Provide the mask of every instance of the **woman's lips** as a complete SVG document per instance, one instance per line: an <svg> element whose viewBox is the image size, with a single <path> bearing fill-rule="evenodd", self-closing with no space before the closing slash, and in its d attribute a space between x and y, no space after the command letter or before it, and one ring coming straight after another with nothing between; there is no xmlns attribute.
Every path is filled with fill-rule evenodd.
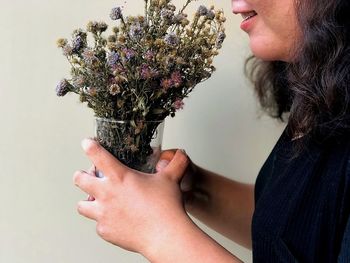
<svg viewBox="0 0 350 263"><path fill-rule="evenodd" d="M250 12L241 13L243 20L240 27L241 27L241 29L247 32L251 27L257 15L258 14L254 11L250 11Z"/></svg>
<svg viewBox="0 0 350 263"><path fill-rule="evenodd" d="M251 12L241 13L242 18L245 19L242 21L245 21L257 15L258 14L254 11L249 11Z"/></svg>

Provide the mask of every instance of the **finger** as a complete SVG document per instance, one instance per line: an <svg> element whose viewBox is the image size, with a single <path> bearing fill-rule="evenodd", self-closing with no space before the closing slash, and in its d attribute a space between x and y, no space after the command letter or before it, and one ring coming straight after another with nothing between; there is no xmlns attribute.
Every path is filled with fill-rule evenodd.
<svg viewBox="0 0 350 263"><path fill-rule="evenodd" d="M96 177L96 168L93 164L88 171L89 174Z"/></svg>
<svg viewBox="0 0 350 263"><path fill-rule="evenodd" d="M169 178L178 182L180 181L180 180L183 176L189 163L189 159L186 154L183 150L177 150L174 156L168 165L163 169L162 173L166 175Z"/></svg>
<svg viewBox="0 0 350 263"><path fill-rule="evenodd" d="M156 165L156 171L159 172L165 168L170 162L173 158L176 152L176 150L175 149L171 149L169 150L163 151L160 156L159 160Z"/></svg>
<svg viewBox="0 0 350 263"><path fill-rule="evenodd" d="M159 160L157 164L156 165L156 171L159 172L163 170L170 162L164 159L163 160Z"/></svg>
<svg viewBox="0 0 350 263"><path fill-rule="evenodd" d="M159 157L160 160L164 159L170 162L171 160L174 156L177 150L178 149L171 149L163 151L162 151L160 155L160 159Z"/></svg>
<svg viewBox="0 0 350 263"><path fill-rule="evenodd" d="M128 168L120 162L110 153L105 149L96 141L91 139L86 139L82 141L82 146L89 159L94 163L98 170L102 171L103 175L107 177L113 175L117 175L121 178L128 170Z"/></svg>
<svg viewBox="0 0 350 263"><path fill-rule="evenodd" d="M98 216L96 215L98 214L97 211L98 211L97 204L94 200L94 202L88 201L80 201L77 206L77 210L79 214L93 220L97 220Z"/></svg>
<svg viewBox="0 0 350 263"><path fill-rule="evenodd" d="M191 191L193 189L194 179L194 175L193 171L191 171L190 167L187 167L187 168L182 178L181 177L180 187L181 191L186 192Z"/></svg>
<svg viewBox="0 0 350 263"><path fill-rule="evenodd" d="M100 182L99 179L93 176L92 176L84 171L76 171L73 177L73 181L76 186L77 186L86 193L92 196L98 196Z"/></svg>

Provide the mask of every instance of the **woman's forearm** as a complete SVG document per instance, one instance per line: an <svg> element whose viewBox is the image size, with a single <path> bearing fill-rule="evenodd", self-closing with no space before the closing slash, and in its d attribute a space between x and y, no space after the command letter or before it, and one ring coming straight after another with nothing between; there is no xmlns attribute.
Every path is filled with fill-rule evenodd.
<svg viewBox="0 0 350 263"><path fill-rule="evenodd" d="M247 248L251 249L251 225L254 208L254 186L233 181L197 166L195 166L196 182L193 196L187 204L186 209L192 215L213 229L239 244Z"/></svg>
<svg viewBox="0 0 350 263"><path fill-rule="evenodd" d="M148 249L144 255L150 262L155 263L210 263L214 262L227 263L240 263L241 261L207 235L192 222L190 218L186 218L182 218L176 219L178 225L174 228L168 229L166 233L159 233L151 249Z"/></svg>

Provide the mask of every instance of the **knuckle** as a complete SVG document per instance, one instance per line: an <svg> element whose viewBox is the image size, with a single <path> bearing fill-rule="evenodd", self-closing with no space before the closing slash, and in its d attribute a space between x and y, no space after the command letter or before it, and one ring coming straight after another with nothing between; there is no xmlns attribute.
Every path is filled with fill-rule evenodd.
<svg viewBox="0 0 350 263"><path fill-rule="evenodd" d="M81 215L85 214L84 213L84 208L81 202L80 201L77 205L77 212Z"/></svg>
<svg viewBox="0 0 350 263"><path fill-rule="evenodd" d="M101 223L98 223L96 227L96 231L99 236L104 239L106 239L108 235L108 231L105 225Z"/></svg>
<svg viewBox="0 0 350 263"><path fill-rule="evenodd" d="M190 161L189 160L189 159L186 154L182 151L181 150L181 155L179 157L179 163L185 167L186 167L188 166Z"/></svg>
<svg viewBox="0 0 350 263"><path fill-rule="evenodd" d="M168 159L166 160L171 160L175 154L176 153L176 149L168 149L170 150L166 150L161 153L161 158Z"/></svg>
<svg viewBox="0 0 350 263"><path fill-rule="evenodd" d="M82 171L76 171L73 176L73 183L76 185L78 185L81 180L82 175Z"/></svg>

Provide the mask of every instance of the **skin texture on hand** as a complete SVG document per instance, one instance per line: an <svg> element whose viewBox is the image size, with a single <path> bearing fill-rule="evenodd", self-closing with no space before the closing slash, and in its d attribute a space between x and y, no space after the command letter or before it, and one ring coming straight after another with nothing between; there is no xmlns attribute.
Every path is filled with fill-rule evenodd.
<svg viewBox="0 0 350 263"><path fill-rule="evenodd" d="M190 162L181 180L180 184L186 211L211 228L246 248L251 249L251 225L254 208L254 185L245 184L231 180L195 165L194 163ZM162 153L157 168L159 171L164 168L175 155L176 150L167 150Z"/></svg>
<svg viewBox="0 0 350 263"><path fill-rule="evenodd" d="M96 231L103 239L122 248L142 254L153 263L163 262L172 263L180 263L242 262L234 256L203 232L194 224L185 211L180 188L180 180L184 175L189 164L189 159L184 152L180 150L176 151L173 157L163 169L155 174L147 174L130 169L122 164L95 141L88 139L83 141L82 145L87 155L99 171L103 172L104 178L94 177L93 171L88 172L82 171L75 172L73 182L91 197L86 201L79 201L78 206L78 213L97 222Z"/></svg>
<svg viewBox="0 0 350 263"><path fill-rule="evenodd" d="M76 172L73 179L75 184L85 192L94 197L94 201L82 201L78 203L78 212L84 216L97 221L97 233L105 240L130 251L142 252L148 250L148 246L152 246L156 245L158 237L160 239L179 222L186 222L186 220L190 220L183 207L181 194L178 183L189 162L187 156L181 151L177 151L173 159L165 169L155 174L146 174L128 168L119 162L108 152L93 140L88 139L83 141L82 145L87 155L97 168L104 174L104 178L97 178L86 172L82 171Z"/></svg>

